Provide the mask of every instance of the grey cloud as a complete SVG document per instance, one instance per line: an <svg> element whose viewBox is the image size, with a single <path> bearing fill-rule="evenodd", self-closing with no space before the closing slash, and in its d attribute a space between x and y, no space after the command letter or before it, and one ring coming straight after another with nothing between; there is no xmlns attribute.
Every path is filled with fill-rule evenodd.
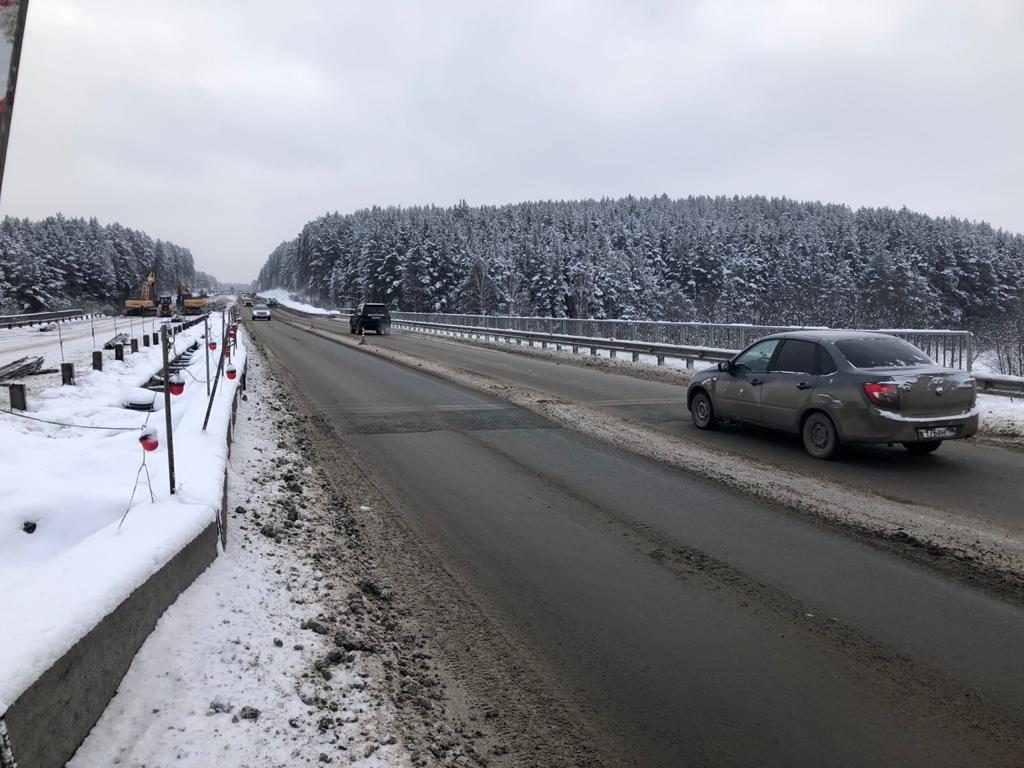
<svg viewBox="0 0 1024 768"><path fill-rule="evenodd" d="M270 249L319 212L390 204L515 201L525 199L636 194L768 194L862 205L904 205L933 214L982 219L1016 231L1024 231L1024 155L1016 148L1024 107L1016 97L1024 67L1024 6L1016 2L812 2L808 0L706 0L702 2L311 2L164 2L33 0L2 204L5 213L37 217L56 211L119 221L191 247L200 266L224 279L251 279Z"/></svg>

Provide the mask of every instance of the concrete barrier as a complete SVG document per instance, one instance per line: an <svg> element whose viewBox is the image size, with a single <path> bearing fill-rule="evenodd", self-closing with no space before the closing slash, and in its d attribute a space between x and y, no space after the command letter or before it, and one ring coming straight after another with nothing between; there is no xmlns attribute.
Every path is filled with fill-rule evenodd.
<svg viewBox="0 0 1024 768"><path fill-rule="evenodd" d="M215 519L204 530L82 638L13 703L0 717L0 768L62 768L86 738L116 693L136 654L152 632L163 613L217 557L220 546L227 547L228 468L226 464L221 508ZM238 402L245 387L248 356L239 387L234 392L226 437L230 454Z"/></svg>

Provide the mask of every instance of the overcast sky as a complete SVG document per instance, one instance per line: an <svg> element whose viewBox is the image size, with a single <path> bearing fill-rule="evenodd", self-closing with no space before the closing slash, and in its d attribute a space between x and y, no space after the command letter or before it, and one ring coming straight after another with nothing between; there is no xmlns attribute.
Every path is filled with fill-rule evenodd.
<svg viewBox="0 0 1024 768"><path fill-rule="evenodd" d="M480 203L627 195L758 194L861 205L907 206L927 213L983 220L1024 233L1024 0L778 0L660 0L496 2L308 0L31 0L2 200L2 213L39 218L56 212L120 222L191 248L198 267L224 280L252 280L270 250L317 214L381 205Z"/></svg>

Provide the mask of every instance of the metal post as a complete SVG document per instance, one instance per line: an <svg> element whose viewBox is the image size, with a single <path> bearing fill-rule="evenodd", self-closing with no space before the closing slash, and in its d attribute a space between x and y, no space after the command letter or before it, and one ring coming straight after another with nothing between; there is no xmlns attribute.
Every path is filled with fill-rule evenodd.
<svg viewBox="0 0 1024 768"><path fill-rule="evenodd" d="M98 371L102 371L103 363L103 355L102 350L94 350L92 354L92 365L93 369Z"/></svg>
<svg viewBox="0 0 1024 768"><path fill-rule="evenodd" d="M144 347L149 347L151 343L149 334L144 334L142 338Z"/></svg>
<svg viewBox="0 0 1024 768"><path fill-rule="evenodd" d="M91 313L90 317L91 333L93 346L94 350L96 346L95 334L94 317Z"/></svg>
<svg viewBox="0 0 1024 768"><path fill-rule="evenodd" d="M130 348L132 353L137 353L139 350L138 338L130 338Z"/></svg>
<svg viewBox="0 0 1024 768"><path fill-rule="evenodd" d="M66 385L75 386L74 367L74 363L61 363L60 371L61 369L62 386Z"/></svg>
<svg viewBox="0 0 1024 768"><path fill-rule="evenodd" d="M163 380L165 420L169 476L170 494L175 494L175 478L172 421L171 412L171 396L169 386L168 333L165 325L161 329L161 341L163 368Z"/></svg>
<svg viewBox="0 0 1024 768"><path fill-rule="evenodd" d="M13 412L15 409L23 411L27 410L26 389L24 384L18 383L11 383L9 387L10 406Z"/></svg>
<svg viewBox="0 0 1024 768"><path fill-rule="evenodd" d="M208 316L204 314L204 339L205 345L206 385L207 395L210 396L210 376L209 353L209 331Z"/></svg>
<svg viewBox="0 0 1024 768"><path fill-rule="evenodd" d="M62 336L61 327L61 323L58 321L57 325L59 342L61 358L62 363L64 360L64 354Z"/></svg>
<svg viewBox="0 0 1024 768"><path fill-rule="evenodd" d="M967 371L968 373L972 372L973 362L973 333L969 332L968 331L966 343L967 367Z"/></svg>
<svg viewBox="0 0 1024 768"><path fill-rule="evenodd" d="M120 361L124 361L124 345L120 343L116 344L114 348L115 352L115 360Z"/></svg>

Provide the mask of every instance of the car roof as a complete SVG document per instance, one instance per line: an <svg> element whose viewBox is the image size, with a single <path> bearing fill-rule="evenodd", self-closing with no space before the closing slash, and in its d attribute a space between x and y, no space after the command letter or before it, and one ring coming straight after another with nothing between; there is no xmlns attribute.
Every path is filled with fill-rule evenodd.
<svg viewBox="0 0 1024 768"><path fill-rule="evenodd" d="M764 338L783 339L789 338L816 341L828 341L833 342L846 340L872 338L895 338L891 335L875 331L844 330L824 329L803 329L776 333Z"/></svg>

